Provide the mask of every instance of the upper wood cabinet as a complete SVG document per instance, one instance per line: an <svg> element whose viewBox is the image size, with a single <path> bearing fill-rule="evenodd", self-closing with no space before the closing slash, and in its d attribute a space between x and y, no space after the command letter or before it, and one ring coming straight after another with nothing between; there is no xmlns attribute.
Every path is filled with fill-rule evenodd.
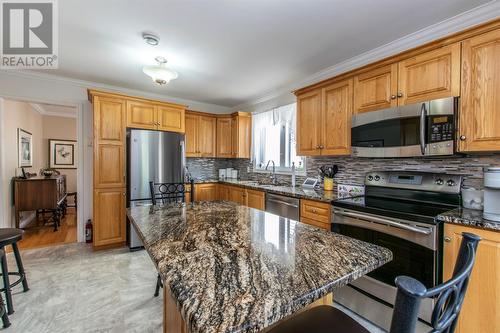
<svg viewBox="0 0 500 333"><path fill-rule="evenodd" d="M186 112L186 135L185 139L186 143L186 157L216 157L216 120L215 116L203 115L193 112Z"/></svg>
<svg viewBox="0 0 500 333"><path fill-rule="evenodd" d="M462 232L468 232L476 234L482 238L479 244L476 255L476 261L470 278L467 292L463 304L457 327L455 333L480 332L500 332L500 282L500 232L491 231L457 225L444 224L444 259L443 278L446 282L452 275L455 264L459 251L462 238Z"/></svg>
<svg viewBox="0 0 500 333"><path fill-rule="evenodd" d="M320 145L321 135L321 123L322 93L322 89L317 89L297 96L297 155L304 156L310 156L321 155Z"/></svg>
<svg viewBox="0 0 500 333"><path fill-rule="evenodd" d="M353 112L353 79L342 81L323 88L322 97L322 115L320 127L321 127L321 155L348 155L351 151L351 119Z"/></svg>
<svg viewBox="0 0 500 333"><path fill-rule="evenodd" d="M414 57L399 62L399 80L398 89L399 105L406 105L428 100L456 96L460 96L460 43L456 43L445 47L418 55Z"/></svg>
<svg viewBox="0 0 500 333"><path fill-rule="evenodd" d="M354 79L354 109L356 113L360 113L397 106L398 72L398 64L392 64L355 76Z"/></svg>
<svg viewBox="0 0 500 333"><path fill-rule="evenodd" d="M131 100L126 100L127 110L127 121L126 126L132 128L178 132L185 133L185 111L184 106L173 104L164 103L160 104L145 100L129 99Z"/></svg>
<svg viewBox="0 0 500 333"><path fill-rule="evenodd" d="M346 80L334 83L324 88L315 90L299 96L297 98L298 107L297 112L297 133L298 137L297 144L297 154L304 156L333 155L343 155L350 154L350 135L351 119L353 111L353 79Z"/></svg>
<svg viewBox="0 0 500 333"><path fill-rule="evenodd" d="M500 30L496 30L464 41L462 47L462 74L461 97L461 106L459 114L459 129L458 133L459 139L458 149L463 152L500 151Z"/></svg>
<svg viewBox="0 0 500 333"><path fill-rule="evenodd" d="M354 112L359 113L372 111L430 100L460 95L460 42L431 51L426 52L404 60L368 71L354 76Z"/></svg>
<svg viewBox="0 0 500 333"><path fill-rule="evenodd" d="M226 158L250 158L251 134L251 113L237 112L230 115L217 117L217 157Z"/></svg>
<svg viewBox="0 0 500 333"><path fill-rule="evenodd" d="M112 97L97 95L93 96L94 142L94 188L108 188L125 187L125 112L126 104L123 99Z"/></svg>

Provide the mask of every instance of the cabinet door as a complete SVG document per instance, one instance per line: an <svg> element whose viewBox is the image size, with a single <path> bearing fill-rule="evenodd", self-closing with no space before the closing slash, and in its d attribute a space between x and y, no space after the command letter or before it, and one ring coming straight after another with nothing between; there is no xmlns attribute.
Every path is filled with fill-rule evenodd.
<svg viewBox="0 0 500 333"><path fill-rule="evenodd" d="M297 96L297 155L304 156L312 156L321 154L320 145L320 139L321 133L320 129L321 113L321 88L313 91Z"/></svg>
<svg viewBox="0 0 500 333"><path fill-rule="evenodd" d="M124 149L125 143L125 101L121 99L101 96L94 96L93 100L94 120L94 188L125 187L125 153Z"/></svg>
<svg viewBox="0 0 500 333"><path fill-rule="evenodd" d="M479 244L476 256L476 261L469 282L469 284L459 318L456 333L477 332L500 332L500 233L491 231L449 224L445 224L444 229L445 238L444 247L444 262L443 277L446 282L452 275L456 259L457 258L462 238L462 232L468 232L476 234L482 238Z"/></svg>
<svg viewBox="0 0 500 333"><path fill-rule="evenodd" d="M246 191L247 205L248 206L256 209L265 210L265 192L254 190L247 189Z"/></svg>
<svg viewBox="0 0 500 333"><path fill-rule="evenodd" d="M229 200L232 201L236 202L242 205L246 205L246 198L245 189L238 187L234 186L230 186L229 189Z"/></svg>
<svg viewBox="0 0 500 333"><path fill-rule="evenodd" d="M213 184L196 184L195 187L195 200L198 201L212 201L216 200L216 194L217 196L216 189L217 191L216 184L211 183Z"/></svg>
<svg viewBox="0 0 500 333"><path fill-rule="evenodd" d="M232 150L232 122L231 118L217 118L217 157L229 158L233 157Z"/></svg>
<svg viewBox="0 0 500 333"><path fill-rule="evenodd" d="M462 82L461 107L459 115L459 150L463 152L476 151L500 151L500 29L470 39L463 42L462 55Z"/></svg>
<svg viewBox="0 0 500 333"><path fill-rule="evenodd" d="M239 115L233 118L233 157L238 158L250 158L251 134L251 116L243 115Z"/></svg>
<svg viewBox="0 0 500 333"><path fill-rule="evenodd" d="M331 220L331 204L310 200L300 199L300 210L301 222L303 218L313 220L322 223L329 224Z"/></svg>
<svg viewBox="0 0 500 333"><path fill-rule="evenodd" d="M460 44L456 43L439 49L421 54L409 59L404 60L399 63L399 82L398 86L401 97L397 99L399 105L405 105L430 100L460 95Z"/></svg>
<svg viewBox="0 0 500 333"><path fill-rule="evenodd" d="M200 117L194 114L186 113L185 116L185 151L186 157L200 157L198 146L198 130L199 126L198 125Z"/></svg>
<svg viewBox="0 0 500 333"><path fill-rule="evenodd" d="M321 143L322 147L321 151L321 155L348 155L351 151L351 120L353 109L353 81L351 79L335 83L323 89L322 97L323 99L321 127L322 136Z"/></svg>
<svg viewBox="0 0 500 333"><path fill-rule="evenodd" d="M163 105L157 105L157 116L158 130L176 132L185 133L185 110L183 109L165 106Z"/></svg>
<svg viewBox="0 0 500 333"><path fill-rule="evenodd" d="M125 213L125 188L118 188L114 189L95 189L94 194L93 221L94 229L93 243L95 247L111 245L125 243L126 238Z"/></svg>
<svg viewBox="0 0 500 333"><path fill-rule="evenodd" d="M127 101L127 127L155 130L157 129L156 118L156 108L154 104L144 102L134 101Z"/></svg>
<svg viewBox="0 0 500 333"><path fill-rule="evenodd" d="M397 106L397 93L398 65L397 63L386 66L358 75L354 77L354 113L360 113L378 110Z"/></svg>
<svg viewBox="0 0 500 333"><path fill-rule="evenodd" d="M221 185L219 184L217 188L217 200L221 200L226 201L230 200L229 193L229 186L225 185Z"/></svg>
<svg viewBox="0 0 500 333"><path fill-rule="evenodd" d="M216 118L208 116L200 116L198 123L198 152L201 157L216 157Z"/></svg>

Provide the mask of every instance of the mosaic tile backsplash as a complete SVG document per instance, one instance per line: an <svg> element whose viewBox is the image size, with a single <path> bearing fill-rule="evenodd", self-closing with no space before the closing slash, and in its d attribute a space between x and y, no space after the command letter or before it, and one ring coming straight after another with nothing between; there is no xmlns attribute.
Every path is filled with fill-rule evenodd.
<svg viewBox="0 0 500 333"><path fill-rule="evenodd" d="M500 166L500 154L489 154L487 155L459 155L451 157L407 158L396 158L380 159L345 157L310 157L306 159L307 177L318 177L318 168L323 165L337 164L339 168L339 172L335 178L336 183L360 185L364 183L364 175L368 172L376 170L398 170L421 171L465 175L464 185L482 188L483 184L483 167L495 165ZM270 176L265 173L246 172L251 163L250 159L222 159L188 158L188 167L193 176L204 179L218 179L218 169L230 167L238 169L241 179L258 180L266 180ZM292 180L290 175L278 175L278 181L289 184ZM297 176L297 184L301 184L305 178Z"/></svg>

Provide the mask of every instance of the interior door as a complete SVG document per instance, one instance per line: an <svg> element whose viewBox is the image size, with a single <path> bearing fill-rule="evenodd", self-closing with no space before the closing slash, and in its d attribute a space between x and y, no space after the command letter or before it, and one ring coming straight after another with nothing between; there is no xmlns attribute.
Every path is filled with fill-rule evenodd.
<svg viewBox="0 0 500 333"><path fill-rule="evenodd" d="M398 105L404 105L448 97L460 96L460 43L457 43L427 52L399 62Z"/></svg>
<svg viewBox="0 0 500 333"><path fill-rule="evenodd" d="M321 155L320 143L321 135L321 115L322 89L317 89L310 92L297 96L297 155L304 156L310 156Z"/></svg>
<svg viewBox="0 0 500 333"><path fill-rule="evenodd" d="M354 113L360 113L384 109L397 106L398 65L395 63L390 65L381 67L358 75L354 77Z"/></svg>
<svg viewBox="0 0 500 333"><path fill-rule="evenodd" d="M459 150L463 152L484 151L500 151L500 29L464 41L462 51L462 86L461 105L459 123Z"/></svg>
<svg viewBox="0 0 500 333"><path fill-rule="evenodd" d="M323 146L321 150L321 155L348 155L351 151L351 120L353 109L353 80L349 79L341 82L335 83L323 89L322 96L323 100L321 128L322 137L321 141Z"/></svg>

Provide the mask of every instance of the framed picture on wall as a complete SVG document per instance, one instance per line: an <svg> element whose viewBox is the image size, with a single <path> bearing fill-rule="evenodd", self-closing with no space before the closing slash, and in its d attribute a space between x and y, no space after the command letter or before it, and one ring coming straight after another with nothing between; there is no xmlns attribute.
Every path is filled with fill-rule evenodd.
<svg viewBox="0 0 500 333"><path fill-rule="evenodd" d="M61 140L49 139L49 167L56 169L76 169L76 155L77 157L76 148L76 141L72 140Z"/></svg>
<svg viewBox="0 0 500 333"><path fill-rule="evenodd" d="M18 167L33 167L33 151L32 134L18 127Z"/></svg>

